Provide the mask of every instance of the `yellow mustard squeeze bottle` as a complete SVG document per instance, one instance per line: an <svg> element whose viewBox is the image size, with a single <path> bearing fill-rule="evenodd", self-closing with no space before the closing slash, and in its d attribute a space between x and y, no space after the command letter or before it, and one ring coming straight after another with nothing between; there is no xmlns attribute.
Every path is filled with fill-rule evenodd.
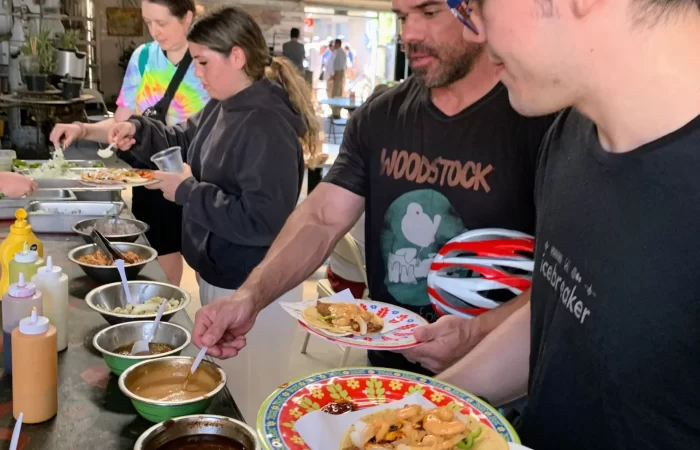
<svg viewBox="0 0 700 450"><path fill-rule="evenodd" d="M32 424L44 422L55 416L58 410L57 359L57 329L49 323L49 319L38 315L37 308L32 308L30 316L20 320L19 326L12 331L13 364L12 391L13 414L16 419L21 411L24 415L24 423Z"/></svg>
<svg viewBox="0 0 700 450"><path fill-rule="evenodd" d="M16 220L14 224L10 226L10 232L0 245L0 265L2 273L0 279L0 295L4 294L8 291L10 283L10 273L9 266L16 253L23 251L25 243L28 245L29 249L37 252L39 257L43 257L43 245L34 234L31 227L26 220L27 214L24 209L18 209L15 214Z"/></svg>

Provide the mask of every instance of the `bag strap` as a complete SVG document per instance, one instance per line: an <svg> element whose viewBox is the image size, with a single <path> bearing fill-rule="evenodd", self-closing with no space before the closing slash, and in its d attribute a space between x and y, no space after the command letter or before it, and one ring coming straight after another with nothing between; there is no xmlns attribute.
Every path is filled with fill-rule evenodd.
<svg viewBox="0 0 700 450"><path fill-rule="evenodd" d="M168 87L162 99L156 104L162 112L163 116L167 116L167 112L176 92L184 78L187 71L192 61L192 57L188 49L187 52L179 63L176 71L168 86Z"/></svg>

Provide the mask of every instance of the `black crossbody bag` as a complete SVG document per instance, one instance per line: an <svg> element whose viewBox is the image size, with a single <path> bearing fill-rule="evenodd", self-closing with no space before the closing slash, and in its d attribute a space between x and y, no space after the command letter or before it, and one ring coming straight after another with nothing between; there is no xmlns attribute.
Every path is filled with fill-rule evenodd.
<svg viewBox="0 0 700 450"><path fill-rule="evenodd" d="M179 63L176 72L171 80L163 97L153 106L146 109L142 114L142 116L159 121L165 124L166 122L167 112L176 92L184 78L187 71L192 61L191 53L188 50Z"/></svg>
<svg viewBox="0 0 700 450"><path fill-rule="evenodd" d="M141 115L160 122L166 125L167 112L175 94L185 75L192 61L192 58L188 50L178 65L176 72L170 82L163 97L153 106L146 109ZM129 152L118 152L119 158L134 168L149 169L155 168L155 166L149 165L142 162L135 157Z"/></svg>

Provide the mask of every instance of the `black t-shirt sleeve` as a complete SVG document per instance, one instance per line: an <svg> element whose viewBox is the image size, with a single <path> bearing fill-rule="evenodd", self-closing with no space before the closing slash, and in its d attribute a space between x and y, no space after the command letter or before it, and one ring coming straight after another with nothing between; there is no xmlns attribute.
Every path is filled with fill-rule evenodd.
<svg viewBox="0 0 700 450"><path fill-rule="evenodd" d="M323 181L334 184L362 197L366 197L368 193L368 164L366 156L367 151L366 142L366 138L361 132L364 113L365 108L361 108L355 112L348 122L340 148L339 155Z"/></svg>
<svg viewBox="0 0 700 450"><path fill-rule="evenodd" d="M556 130L561 123L565 120L565 116L569 114L570 110L568 109L557 114L550 116L548 131L544 135L540 143L536 161L535 174L534 196L536 211L541 210L541 203L543 187L545 183L547 163L549 157L550 151Z"/></svg>

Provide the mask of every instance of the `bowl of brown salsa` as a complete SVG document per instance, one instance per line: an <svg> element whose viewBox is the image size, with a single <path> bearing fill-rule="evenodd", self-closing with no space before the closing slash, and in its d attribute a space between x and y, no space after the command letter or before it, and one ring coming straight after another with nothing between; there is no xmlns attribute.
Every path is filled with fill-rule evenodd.
<svg viewBox="0 0 700 450"><path fill-rule="evenodd" d="M131 355L131 349L136 341L147 337L153 325L153 321L135 321L118 324L108 327L97 333L93 339L93 347L102 354L104 360L113 373L119 375L132 366L142 361L170 356L178 356L191 343L191 335L184 327L168 322L160 322L149 346L149 352L143 354Z"/></svg>
<svg viewBox="0 0 700 450"><path fill-rule="evenodd" d="M134 446L134 450L260 450L261 448L253 429L241 422L224 416L208 415L191 415L165 421L152 427L141 435Z"/></svg>

